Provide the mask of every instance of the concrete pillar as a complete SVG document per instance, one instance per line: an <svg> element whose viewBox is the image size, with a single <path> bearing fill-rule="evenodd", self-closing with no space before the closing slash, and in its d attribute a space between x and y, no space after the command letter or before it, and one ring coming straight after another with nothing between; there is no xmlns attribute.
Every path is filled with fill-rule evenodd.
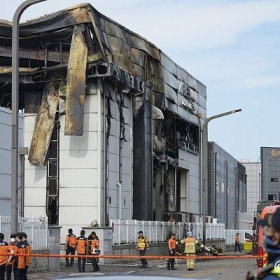
<svg viewBox="0 0 280 280"><path fill-rule="evenodd" d="M60 254L60 231L61 227L59 226L49 226L49 237L48 241L49 247L49 253L52 254ZM60 258L49 258L49 271L59 271L60 269Z"/></svg>

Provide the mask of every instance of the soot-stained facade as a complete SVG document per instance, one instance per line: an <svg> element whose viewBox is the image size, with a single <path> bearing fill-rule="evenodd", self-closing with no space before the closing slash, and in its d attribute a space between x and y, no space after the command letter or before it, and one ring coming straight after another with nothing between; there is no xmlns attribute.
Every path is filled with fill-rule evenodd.
<svg viewBox="0 0 280 280"><path fill-rule="evenodd" d="M173 214L180 219L191 219L191 214L201 214L201 193L199 181L200 167L200 127L204 122L206 115L206 87L186 71L176 64L164 53L150 42L96 11L90 4L83 4L29 21L20 25L20 109L24 110L24 145L30 147L28 159L25 166L25 216L39 216L48 215L50 224L58 224L64 228L89 225L91 221L96 220L102 225L107 225L110 219L120 218L124 219L161 220ZM0 20L0 106L9 107L11 100L11 23Z"/></svg>

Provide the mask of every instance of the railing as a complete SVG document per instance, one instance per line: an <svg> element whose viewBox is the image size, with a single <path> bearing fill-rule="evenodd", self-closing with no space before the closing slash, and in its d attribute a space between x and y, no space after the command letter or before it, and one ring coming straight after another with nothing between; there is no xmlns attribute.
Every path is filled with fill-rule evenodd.
<svg viewBox="0 0 280 280"><path fill-rule="evenodd" d="M240 242L243 243L244 243L245 239L245 233L250 233L248 234L253 235L253 231L251 230L227 230L226 229L225 234L226 245L231 245L235 244L235 237L238 232L240 237Z"/></svg>
<svg viewBox="0 0 280 280"><path fill-rule="evenodd" d="M46 217L36 218L33 217L29 218L19 217L19 222L18 226L19 232L24 232L27 234L28 238L27 238L29 243L30 243L32 249L43 249L48 248L48 221ZM2 232L3 233L5 237L5 241L9 241L10 236L11 232L11 217L9 216L1 216L0 214L0 232Z"/></svg>
<svg viewBox="0 0 280 280"><path fill-rule="evenodd" d="M113 244L128 244L135 243L137 239L139 231L143 231L144 234L147 238L150 243L166 242L171 232L176 234L176 239L180 240L184 238L187 231L192 231L195 238L202 239L203 233L203 223L185 223L181 222L177 223L170 222L154 221L123 220L122 220L111 220L110 223L113 229ZM216 239L225 239L225 224L210 224L206 223L206 238L211 240Z"/></svg>

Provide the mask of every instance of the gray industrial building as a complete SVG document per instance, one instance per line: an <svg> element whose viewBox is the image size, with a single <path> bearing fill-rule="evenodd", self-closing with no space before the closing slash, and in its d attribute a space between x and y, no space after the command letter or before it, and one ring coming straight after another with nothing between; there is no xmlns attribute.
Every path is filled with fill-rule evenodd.
<svg viewBox="0 0 280 280"><path fill-rule="evenodd" d="M182 220L190 220L192 214L201 214L200 163L199 126L203 125L206 117L206 86L174 62L163 52L152 43L98 12L90 4L82 4L20 25L20 109L24 109L24 145L30 148L28 160L25 165L25 210L27 216L49 216L49 223L64 226L87 226L95 219L102 225L108 225L110 219L122 219L161 220L172 213ZM7 22L0 22L0 94L1 106L9 106L11 99L11 24Z"/></svg>
<svg viewBox="0 0 280 280"><path fill-rule="evenodd" d="M257 206L259 202L261 199L261 162L251 162L248 160L240 160L240 163L246 168L247 188L247 212L253 215L256 210L257 212Z"/></svg>
<svg viewBox="0 0 280 280"><path fill-rule="evenodd" d="M261 171L262 177L261 182L262 190L261 194L262 200L276 200L280 199L280 148L278 147L261 147L260 151L261 155Z"/></svg>
<svg viewBox="0 0 280 280"><path fill-rule="evenodd" d="M226 151L214 142L209 142L208 145L208 188L208 215L218 219L220 223L225 223L227 229L235 229L238 224L238 212L245 213L247 206L247 198L246 175L245 167Z"/></svg>

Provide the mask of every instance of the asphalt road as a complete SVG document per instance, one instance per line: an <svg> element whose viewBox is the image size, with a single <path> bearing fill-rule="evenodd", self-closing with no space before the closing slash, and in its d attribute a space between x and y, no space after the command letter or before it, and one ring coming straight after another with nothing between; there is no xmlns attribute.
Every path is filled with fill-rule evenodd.
<svg viewBox="0 0 280 280"><path fill-rule="evenodd" d="M178 270L166 270L166 261L150 261L148 268L144 269L139 266L139 263L131 264L122 264L106 265L100 266L101 270L100 273L91 273L91 265L87 263L86 269L86 273L77 273L77 267L67 268L62 267L60 272L32 273L28 275L28 280L33 280L38 279L43 280L54 279L60 276L67 276L82 275L86 276L93 275L123 274L136 275L163 276L182 277L186 279L190 278L199 279L211 279L215 280L234 279L245 279L246 271L256 271L256 264L254 259L240 259L236 258L231 260L210 260L196 262L195 267L195 271L188 271L184 262L180 260L175 266Z"/></svg>

